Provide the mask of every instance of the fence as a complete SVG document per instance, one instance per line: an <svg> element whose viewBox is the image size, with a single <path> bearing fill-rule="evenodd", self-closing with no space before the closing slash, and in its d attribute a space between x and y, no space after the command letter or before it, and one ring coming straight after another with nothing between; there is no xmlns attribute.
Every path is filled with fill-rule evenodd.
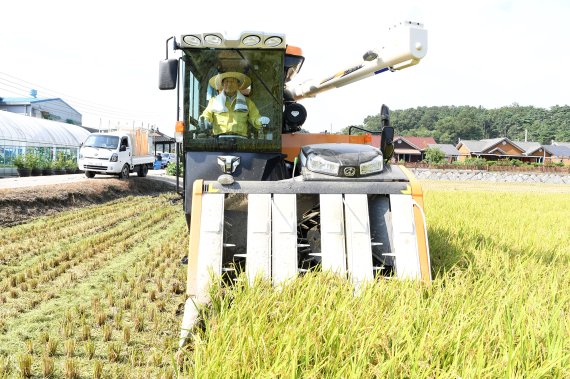
<svg viewBox="0 0 570 379"><path fill-rule="evenodd" d="M431 164L421 163L407 162L403 165L408 168L431 169L454 170L475 170L482 171L505 172L522 172L551 173L561 173L570 174L570 166L558 167L560 166L514 166L492 165L470 165L448 164Z"/></svg>

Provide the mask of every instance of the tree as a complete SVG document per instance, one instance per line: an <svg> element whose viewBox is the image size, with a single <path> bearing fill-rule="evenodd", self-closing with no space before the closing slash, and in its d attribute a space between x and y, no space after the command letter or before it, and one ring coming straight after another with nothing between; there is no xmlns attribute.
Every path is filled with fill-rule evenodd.
<svg viewBox="0 0 570 379"><path fill-rule="evenodd" d="M446 157L444 152L438 148L436 147L428 147L425 152L425 161L429 163L430 164L435 164L442 163L444 162Z"/></svg>

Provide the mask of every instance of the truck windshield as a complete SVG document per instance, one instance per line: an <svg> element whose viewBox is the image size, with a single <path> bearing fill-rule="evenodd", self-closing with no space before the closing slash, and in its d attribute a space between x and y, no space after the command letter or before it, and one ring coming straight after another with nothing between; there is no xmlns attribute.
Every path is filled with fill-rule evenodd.
<svg viewBox="0 0 570 379"><path fill-rule="evenodd" d="M184 149L192 151L217 151L274 152L280 151L283 103L284 50L244 49L187 49L183 58L184 72L183 98L184 102L184 123L188 126L184 139ZM232 96L231 84L223 83L234 81L236 87Z"/></svg>
<svg viewBox="0 0 570 379"><path fill-rule="evenodd" d="M119 141L119 136L97 135L90 135L86 140L83 146L88 147L100 148L111 149L116 149L118 145Z"/></svg>

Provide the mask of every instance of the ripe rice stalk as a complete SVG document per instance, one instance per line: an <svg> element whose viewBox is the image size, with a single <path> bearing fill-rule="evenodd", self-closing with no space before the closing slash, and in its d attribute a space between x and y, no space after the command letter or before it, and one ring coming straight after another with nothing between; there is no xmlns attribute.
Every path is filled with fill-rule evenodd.
<svg viewBox="0 0 570 379"><path fill-rule="evenodd" d="M156 309L155 307L151 307L148 312L148 318L152 323L155 320L156 316Z"/></svg>
<svg viewBox="0 0 570 379"><path fill-rule="evenodd" d="M82 341L86 341L90 339L91 337L91 329L89 325L84 324L81 328L81 339Z"/></svg>
<svg viewBox="0 0 570 379"><path fill-rule="evenodd" d="M76 344L74 339L67 339L64 344L66 355L68 358L72 358L74 356L75 348Z"/></svg>
<svg viewBox="0 0 570 379"><path fill-rule="evenodd" d="M96 322L98 326L100 326L104 325L107 319L107 315L106 312L102 311L99 311L96 315Z"/></svg>
<svg viewBox="0 0 570 379"><path fill-rule="evenodd" d="M32 356L28 354L19 354L17 359L18 367L20 375L24 378L30 378L32 374L31 370L32 368Z"/></svg>
<svg viewBox="0 0 570 379"><path fill-rule="evenodd" d="M161 299L157 301L156 305L157 309L161 312L164 312L166 309L166 304L165 300Z"/></svg>
<svg viewBox="0 0 570 379"><path fill-rule="evenodd" d="M103 341L106 342L110 341L112 336L112 328L109 324L105 324L103 327Z"/></svg>
<svg viewBox="0 0 570 379"><path fill-rule="evenodd" d="M140 332L144 331L144 326L145 328L144 322L145 324L144 316L142 313L136 312L133 318L134 329L138 332Z"/></svg>
<svg viewBox="0 0 570 379"><path fill-rule="evenodd" d="M130 298L125 298L123 301L123 309L126 310L130 310L132 306L132 302Z"/></svg>
<svg viewBox="0 0 570 379"><path fill-rule="evenodd" d="M96 360L93 365L93 373L92 378L95 379L99 379L102 377L103 365L101 361L97 360Z"/></svg>
<svg viewBox="0 0 570 379"><path fill-rule="evenodd" d="M42 357L42 372L43 378L50 378L54 377L55 366L54 361L53 359L48 356L44 354Z"/></svg>
<svg viewBox="0 0 570 379"><path fill-rule="evenodd" d="M8 378L12 371L12 366L9 357L2 355L0 355L0 378Z"/></svg>
<svg viewBox="0 0 570 379"><path fill-rule="evenodd" d="M109 307L113 307L115 304L115 299L112 290L107 290L107 292L106 296Z"/></svg>
<svg viewBox="0 0 570 379"><path fill-rule="evenodd" d="M47 355L51 357L52 356L53 356L57 353L57 349L59 344L59 340L55 338L50 338L48 342L46 344L46 348L45 350Z"/></svg>
<svg viewBox="0 0 570 379"><path fill-rule="evenodd" d="M109 362L115 362L119 361L120 357L120 354L122 350L122 346L119 342L116 342L108 344L108 355L107 355Z"/></svg>
<svg viewBox="0 0 570 379"><path fill-rule="evenodd" d="M66 323L71 324L72 324L73 320L73 317L70 309L68 309L65 311L64 318Z"/></svg>
<svg viewBox="0 0 570 379"><path fill-rule="evenodd" d="M66 379L77 379L80 377L79 374L79 370L74 360L72 359L67 359L65 360L64 371L64 375Z"/></svg>
<svg viewBox="0 0 570 379"><path fill-rule="evenodd" d="M153 330L157 331L157 332L161 330L162 327L161 322L161 317L159 316L155 316L152 321L153 323Z"/></svg>
<svg viewBox="0 0 570 379"><path fill-rule="evenodd" d="M67 339L71 337L73 334L73 325L72 323L65 320L64 320L61 326L61 331L63 338Z"/></svg>
<svg viewBox="0 0 570 379"><path fill-rule="evenodd" d="M123 340L126 345L128 345L130 341L131 337L130 327L126 326L123 328Z"/></svg>
<svg viewBox="0 0 570 379"><path fill-rule="evenodd" d="M149 358L149 363L155 366L161 366L163 361L162 360L162 353L157 351L154 351Z"/></svg>
<svg viewBox="0 0 570 379"><path fill-rule="evenodd" d="M178 281L176 281L172 283L172 292L175 294L182 294L184 291L183 285Z"/></svg>
<svg viewBox="0 0 570 379"><path fill-rule="evenodd" d="M134 347L130 350L129 355L129 362L132 367L141 366L143 362L143 357L144 355L142 351L135 347Z"/></svg>
<svg viewBox="0 0 570 379"><path fill-rule="evenodd" d="M90 360L94 357L95 351L95 346L94 342L90 339L84 342L84 349L86 357Z"/></svg>
<svg viewBox="0 0 570 379"><path fill-rule="evenodd" d="M47 343L50 339L50 337L49 332L45 331L44 331L40 333L39 337L39 341L43 344Z"/></svg>
<svg viewBox="0 0 570 379"><path fill-rule="evenodd" d="M100 298L98 297L93 297L91 300L91 305L92 313L95 314L99 313L101 308Z"/></svg>
<svg viewBox="0 0 570 379"><path fill-rule="evenodd" d="M84 305L82 304L77 304L74 306L74 310L78 318L83 319L86 314L86 310Z"/></svg>
<svg viewBox="0 0 570 379"><path fill-rule="evenodd" d="M122 328L122 324L123 318L124 313L122 309L118 309L116 312L114 319L115 323L115 327L118 329L120 329Z"/></svg>
<svg viewBox="0 0 570 379"><path fill-rule="evenodd" d="M34 352L34 347L33 340L31 339L27 339L25 342L26 348L26 352L29 354L33 354Z"/></svg>

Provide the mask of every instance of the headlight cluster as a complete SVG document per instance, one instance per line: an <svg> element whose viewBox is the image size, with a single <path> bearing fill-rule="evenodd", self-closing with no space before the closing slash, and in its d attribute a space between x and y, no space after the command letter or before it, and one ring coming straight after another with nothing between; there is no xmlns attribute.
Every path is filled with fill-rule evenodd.
<svg viewBox="0 0 570 379"><path fill-rule="evenodd" d="M382 172L383 168L383 157L380 155L367 162L360 164L358 173L355 169L349 170L355 166L342 166L338 163L332 162L325 159L320 156L314 154L310 154L307 160L306 166L309 171L336 176L363 176ZM341 175L341 168L344 167L344 174ZM352 173L350 175L346 172Z"/></svg>
<svg viewBox="0 0 570 379"><path fill-rule="evenodd" d="M261 33L257 33L245 32L238 40L226 39L221 33L197 34L193 34L183 35L181 38L184 45L197 48L206 47L239 47L240 44L246 47L273 48L282 47L286 46L284 35L268 35Z"/></svg>
<svg viewBox="0 0 570 379"><path fill-rule="evenodd" d="M381 172L383 169L383 159L382 155L381 155L377 157L368 162L367 162L360 164L360 175L367 175L369 174Z"/></svg>
<svg viewBox="0 0 570 379"><path fill-rule="evenodd" d="M340 167L340 164L328 161L314 154L308 156L307 167L310 171L317 172L330 175L338 176L339 171Z"/></svg>
<svg viewBox="0 0 570 379"><path fill-rule="evenodd" d="M113 153L111 157L110 158L110 162L117 162L118 160L118 155L117 153Z"/></svg>

